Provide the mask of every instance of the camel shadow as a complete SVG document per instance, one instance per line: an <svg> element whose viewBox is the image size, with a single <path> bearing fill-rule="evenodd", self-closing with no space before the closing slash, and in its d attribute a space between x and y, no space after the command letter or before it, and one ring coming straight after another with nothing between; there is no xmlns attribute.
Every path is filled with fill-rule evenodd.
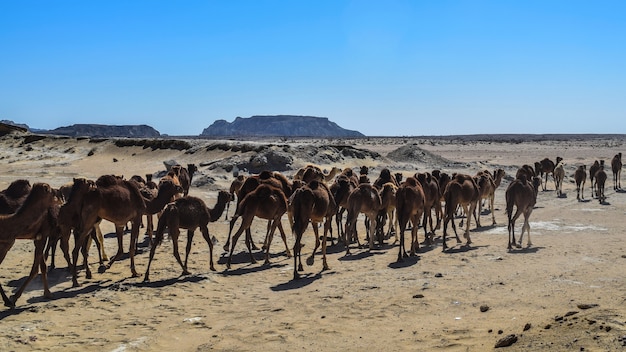
<svg viewBox="0 0 626 352"><path fill-rule="evenodd" d="M220 273L224 276L240 276L263 271L274 268L282 268L287 266L287 264L283 264L273 263L267 264L261 263L261 265L257 264L253 264L247 263L249 264L245 266L232 269L225 269Z"/></svg>
<svg viewBox="0 0 626 352"><path fill-rule="evenodd" d="M299 279L293 279L287 282L283 283L270 287L271 291L277 292L291 290L300 289L307 286L311 284L322 277L321 272L316 274L299 274L301 275Z"/></svg>
<svg viewBox="0 0 626 352"><path fill-rule="evenodd" d="M578 202L583 203L587 203L591 201L592 200L586 199L579 199Z"/></svg>
<svg viewBox="0 0 626 352"><path fill-rule="evenodd" d="M339 261L349 261L358 260L371 257L375 255L380 255L386 253L384 252L375 252L376 249L372 250L364 250L359 252L355 254L356 253L347 254L342 257L338 258Z"/></svg>
<svg viewBox="0 0 626 352"><path fill-rule="evenodd" d="M452 246L447 249L442 251L444 253L448 254L465 253L471 251L476 250L480 248L484 248L488 247L488 245L478 246L473 246L462 244L464 245L458 245Z"/></svg>
<svg viewBox="0 0 626 352"><path fill-rule="evenodd" d="M561 193L561 194L557 196L557 198L564 199L568 198L566 193Z"/></svg>
<svg viewBox="0 0 626 352"><path fill-rule="evenodd" d="M183 275L176 277L172 278L146 282L144 281L132 284L132 285L136 287L155 288L161 288L172 285L178 283L185 283L189 282L191 283L195 283L203 281L208 278L202 274L191 274L189 275Z"/></svg>
<svg viewBox="0 0 626 352"><path fill-rule="evenodd" d="M5 307L6 309L0 312L0 321L10 316L16 315L20 314L25 311L30 311L34 309L33 307L27 306L21 306L23 307L19 307L11 308Z"/></svg>
<svg viewBox="0 0 626 352"><path fill-rule="evenodd" d="M476 232L478 233L488 231L498 227L498 225L496 224L492 224L492 225L477 227L471 230L471 232ZM500 227L504 227L506 226L502 226Z"/></svg>
<svg viewBox="0 0 626 352"><path fill-rule="evenodd" d="M626 193L626 190L621 188L617 189L614 191L617 193Z"/></svg>
<svg viewBox="0 0 626 352"><path fill-rule="evenodd" d="M600 205L602 205L606 206L611 205L611 203L606 201L607 200L602 200L604 201L600 201Z"/></svg>
<svg viewBox="0 0 626 352"><path fill-rule="evenodd" d="M421 260L421 256L417 255L413 255L415 256L411 256L405 257L401 260L403 261L395 261L388 264L388 267L392 269L397 269L409 267L415 265Z"/></svg>
<svg viewBox="0 0 626 352"><path fill-rule="evenodd" d="M41 295L27 299L26 302L31 304L47 302L51 302L63 299L73 299L80 295L85 294L96 292L96 291L110 287L111 285L105 287L101 284L111 281L109 280L104 280L104 281L82 286L79 288L69 288L59 291L52 291L52 298L47 298Z"/></svg>
<svg viewBox="0 0 626 352"><path fill-rule="evenodd" d="M536 253L541 249L546 248L544 247L525 247L523 248L515 248L508 250L508 253L511 254L521 254L532 253Z"/></svg>

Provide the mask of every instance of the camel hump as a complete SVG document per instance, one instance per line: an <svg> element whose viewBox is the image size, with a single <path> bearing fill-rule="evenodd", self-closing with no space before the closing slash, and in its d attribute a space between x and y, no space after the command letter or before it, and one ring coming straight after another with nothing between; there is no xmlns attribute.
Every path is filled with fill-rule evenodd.
<svg viewBox="0 0 626 352"><path fill-rule="evenodd" d="M20 198L27 195L31 190L31 186L29 181L25 179L19 179L14 181L13 181L3 193L7 196L11 198Z"/></svg>
<svg viewBox="0 0 626 352"><path fill-rule="evenodd" d="M272 177L273 176L272 172L271 172L267 170L263 170L260 174L259 172L259 179L264 180L266 180Z"/></svg>
<svg viewBox="0 0 626 352"><path fill-rule="evenodd" d="M120 179L117 176L113 175L101 175L96 181L96 185L99 187L109 187L118 184Z"/></svg>
<svg viewBox="0 0 626 352"><path fill-rule="evenodd" d="M262 198L267 198L271 196L273 192L272 187L268 185L264 184L263 184L258 187L257 188L255 194L256 192L257 197Z"/></svg>
<svg viewBox="0 0 626 352"><path fill-rule="evenodd" d="M416 178L412 177L408 177L405 181L405 184L412 187L416 187L418 182Z"/></svg>

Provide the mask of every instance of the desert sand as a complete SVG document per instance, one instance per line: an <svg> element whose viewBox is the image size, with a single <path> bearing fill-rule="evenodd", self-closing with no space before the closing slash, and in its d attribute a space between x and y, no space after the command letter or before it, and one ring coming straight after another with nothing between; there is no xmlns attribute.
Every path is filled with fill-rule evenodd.
<svg viewBox="0 0 626 352"><path fill-rule="evenodd" d="M523 136L492 140L481 138L391 138L224 141L190 140L191 149L155 149L138 146L117 147L114 141L65 138L24 139L23 135L0 136L0 190L19 177L59 187L77 177L95 178L106 173L129 176L163 172L165 160L200 165L189 194L202 198L212 208L220 189L229 189L233 171L222 167L235 160L246 160L258 152L245 149L209 148L213 145L265 145L282 151L299 149L286 176L312 161L324 168L369 166L372 180L385 167L408 176L418 171L464 172L472 175L481 170L503 168L508 174L496 192L495 213L497 224L492 226L490 216L482 215L482 228L471 225L472 244L467 248L448 239L451 250L442 253L440 229L435 246L423 246L417 256L396 264L398 247L390 243L374 250L352 248L352 256L345 256L343 246L328 247L330 270L323 272L320 255L312 266L304 266L303 279L292 281L294 260L286 257L278 235L271 246L271 265L263 265L262 254L256 252L257 264L250 264L242 238L238 243L231 270L226 270L223 247L228 231L228 221L224 216L208 228L215 241L216 272L209 271L208 246L196 230L189 265L192 275L181 276L182 271L172 255L172 244L168 237L158 249L151 270L151 282L143 283L143 277L131 278L128 258L118 261L105 273L98 273L97 253L92 249L89 263L95 275L89 281L80 270L81 287L73 288L69 271L58 253L57 267L48 274L54 298L44 299L40 276L31 282L14 309L0 309L0 351L294 351L400 351L490 351L504 337L514 334L518 341L504 350L525 351L607 351L624 350L626 343L626 251L625 237L626 193L613 190L610 170L604 205L591 197L589 180L585 186L583 202L577 202L573 174L578 165L591 165L596 158L609 162L613 155L626 149L624 136L586 136L532 140ZM563 197L557 197L551 177L545 191L540 191L530 220L532 247L508 251L504 191L520 165L563 156L566 172ZM9 293L17 289L29 273L34 243L19 239L0 266L0 282ZM104 220L105 248L110 256L118 249L113 226ZM147 265L149 248L142 231L136 269L143 274ZM256 243L262 243L267 222L255 219L252 233ZM309 226L304 236L303 256L308 256L313 248L313 232ZM339 153L332 147L339 145L373 153ZM392 159L389 154L407 145L412 152ZM187 233L182 230L180 242L183 249ZM364 238L363 221L359 221L359 234ZM295 241L288 230L289 245ZM127 252L129 234L123 243Z"/></svg>

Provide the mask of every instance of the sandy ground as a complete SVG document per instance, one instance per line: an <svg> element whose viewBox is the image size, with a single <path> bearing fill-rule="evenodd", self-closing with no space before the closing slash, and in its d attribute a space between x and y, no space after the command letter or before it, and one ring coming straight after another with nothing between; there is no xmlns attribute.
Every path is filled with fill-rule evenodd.
<svg viewBox="0 0 626 352"><path fill-rule="evenodd" d="M483 228L471 227L472 246L456 246L443 253L439 236L436 245L422 248L417 256L397 265L397 245L390 245L371 251L353 248L351 257L339 246L329 247L330 271L322 271L319 255L313 266L305 266L303 279L292 281L294 260L286 257L280 237L275 237L270 265L263 265L262 255L257 253L258 264L249 264L243 241L238 244L231 271L226 269L222 248L229 228L224 216L208 228L216 240L216 272L209 271L208 247L197 232L188 265L192 275L185 276L171 254L172 244L167 239L157 250L149 284L130 276L129 261L123 258L104 273L97 273L98 264L94 249L89 261L95 276L88 281L80 271L81 287L72 288L69 272L60 255L49 276L54 299L44 299L40 277L31 282L15 308L0 310L0 351L56 350L133 351L175 350L179 351L394 350L480 351L493 349L502 338L515 333L517 341L506 350L571 350L602 351L624 350L626 343L626 246L624 242L626 194L612 189L612 176L607 182L607 201L604 205L591 198L588 181L583 202L577 202L572 174L578 165L609 158L625 149L625 138L583 138L562 140L522 141L431 140L426 138L373 138L345 141L356 148L377 151L382 157L361 159L345 158L324 168L371 166L374 179L383 167L409 175L420 169L473 174L482 169L504 168L508 176L496 193L496 225L491 226L490 214L482 217ZM49 138L25 144L22 137L0 137L0 190L18 177L58 187L79 176L94 178L109 173L127 176L164 171L163 161L173 159L182 164L196 163L209 183L192 186L191 194L202 198L213 208L218 189L227 189L233 177L229 172L210 168L211 163L234 154L230 151L208 150L202 146L213 141L195 141L195 152L114 146L113 142ZM533 246L508 252L504 192L518 166L559 155L566 161L565 197L557 197L550 179L547 191L540 192L530 221ZM31 269L33 243L18 240L0 266L0 283L10 292L17 289ZM390 152L411 142L433 155L456 162L440 166L423 161L394 162L385 157ZM112 224L103 221L106 251L111 255L118 249ZM255 141L250 143L293 143L311 147L338 142L327 140ZM253 236L257 244L263 240L266 221L254 220ZM145 272L149 250L145 241L137 260L139 273ZM305 232L303 255L308 256L314 245L311 227ZM296 167L306 164L308 160L295 160ZM362 221L358 232L364 237ZM179 242L187 241L184 231ZM290 248L294 239L288 234Z"/></svg>

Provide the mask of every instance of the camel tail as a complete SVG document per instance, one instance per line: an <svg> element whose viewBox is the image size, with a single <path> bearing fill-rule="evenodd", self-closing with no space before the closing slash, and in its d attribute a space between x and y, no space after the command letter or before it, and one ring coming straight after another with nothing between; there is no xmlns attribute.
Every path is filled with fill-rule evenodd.
<svg viewBox="0 0 626 352"><path fill-rule="evenodd" d="M154 236L152 246L158 246L162 243L164 236L165 227L166 227L169 219L172 215L172 206L166 206L161 216L158 220L158 222L155 236Z"/></svg>
<svg viewBox="0 0 626 352"><path fill-rule="evenodd" d="M298 192L294 198L293 203L294 204L293 211L293 225L292 229L294 234L298 237L302 235L308 225L309 219L309 215L306 209L312 209L313 205L312 198L312 192L302 189L297 191Z"/></svg>

